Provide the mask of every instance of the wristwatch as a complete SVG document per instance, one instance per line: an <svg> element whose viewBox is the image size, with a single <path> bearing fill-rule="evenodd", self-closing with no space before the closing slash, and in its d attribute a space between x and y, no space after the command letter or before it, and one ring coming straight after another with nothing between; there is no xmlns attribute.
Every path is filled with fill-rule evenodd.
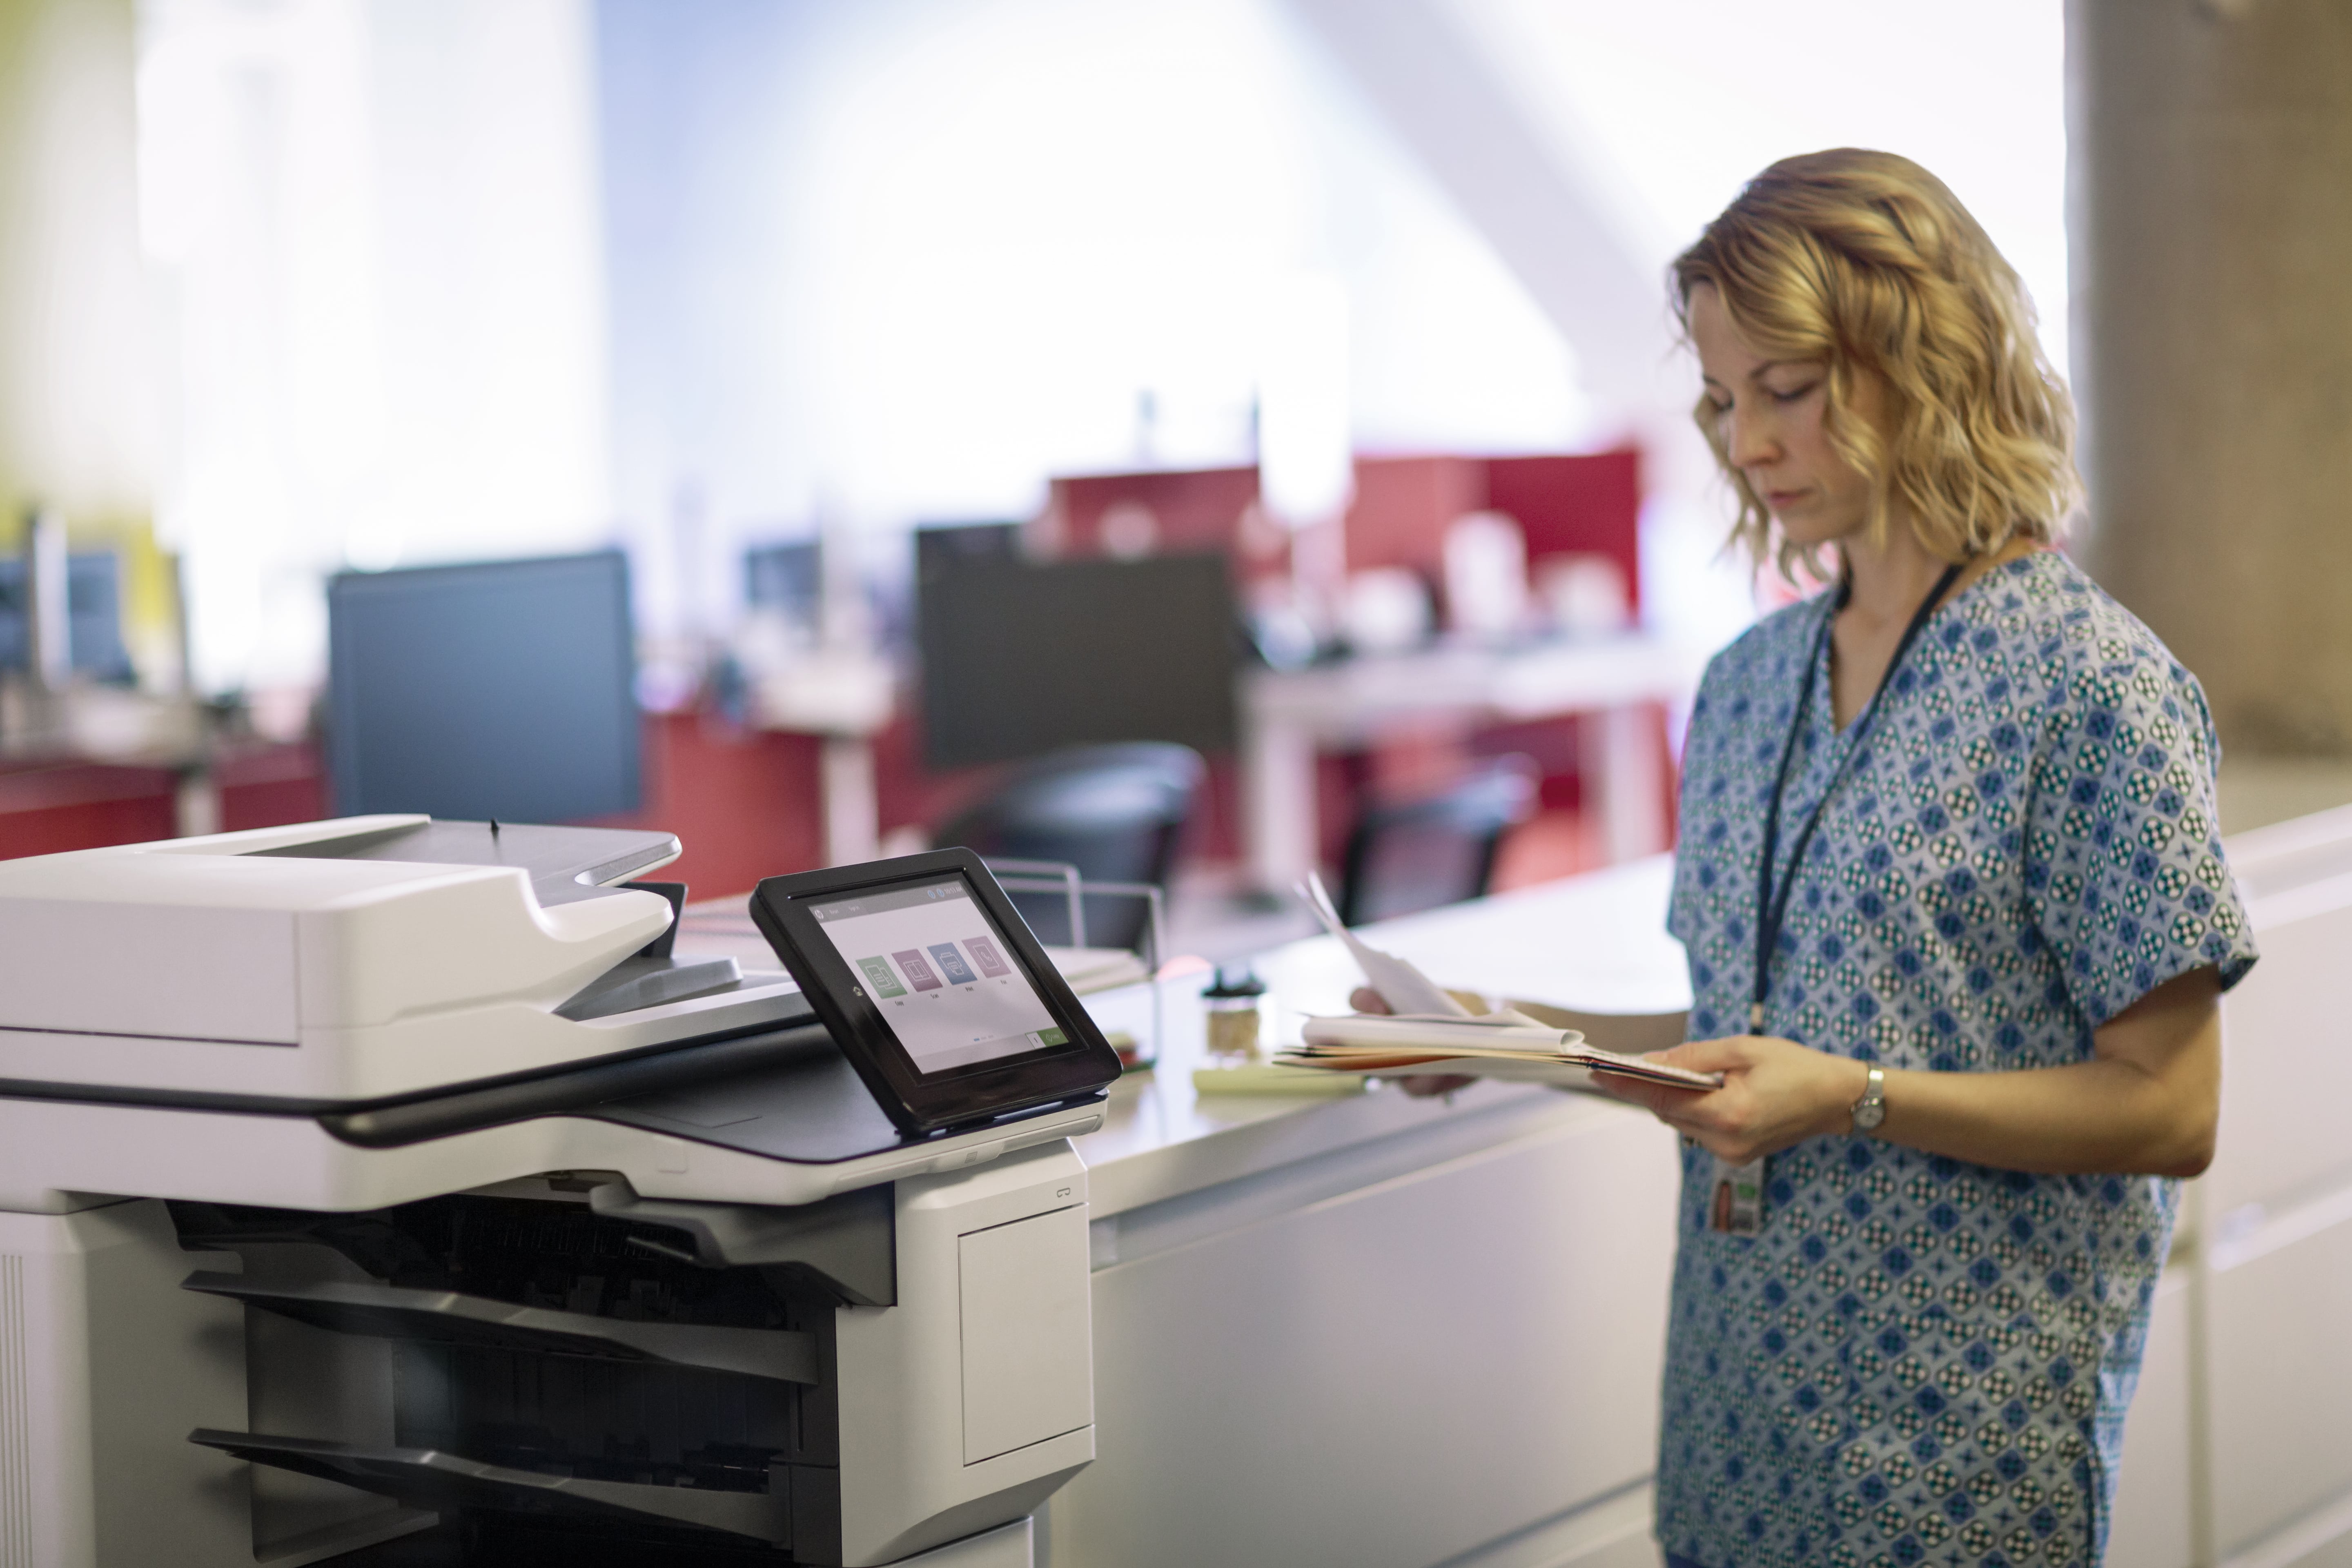
<svg viewBox="0 0 2352 1568"><path fill-rule="evenodd" d="M1851 1108L1852 1129L1856 1133L1871 1133L1882 1123L1885 1113L1885 1070L1874 1065L1868 1070L1864 1093Z"/></svg>

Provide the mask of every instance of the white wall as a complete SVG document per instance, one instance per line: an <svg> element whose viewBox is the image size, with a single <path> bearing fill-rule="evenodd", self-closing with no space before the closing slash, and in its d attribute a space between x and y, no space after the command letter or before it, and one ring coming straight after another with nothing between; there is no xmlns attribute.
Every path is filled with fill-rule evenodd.
<svg viewBox="0 0 2352 1568"><path fill-rule="evenodd" d="M587 5L577 0L145 0L140 86L144 237L169 301L170 423L157 505L159 531L187 561L194 674L208 689L308 683L323 672L323 574L338 568L587 548L608 538L602 293Z"/></svg>
<svg viewBox="0 0 2352 1568"><path fill-rule="evenodd" d="M746 541L1031 511L1049 474L1111 466L1246 461L1253 400L1299 337L1285 300L1340 302L1349 423L1368 449L1553 449L1619 426L1583 393L1571 345L1334 49L1286 0L142 0L143 229L170 315L158 521L188 558L199 678L211 688L315 679L323 647L319 580L330 569L632 542L646 626L657 635L724 629ZM1495 90L1581 180L1604 189L1622 242L1659 268L1755 168L1789 151L1844 142L1895 146L1942 172L2028 275L2063 363L2061 8L2037 0L1926 10L1814 0L1758 11L1727 0L1416 0L1466 40ZM1654 604L1698 636L1744 616L1744 587L1706 565L1721 521L1702 484L1679 482L1651 528Z"/></svg>
<svg viewBox="0 0 2352 1568"><path fill-rule="evenodd" d="M1355 438L1370 448L1554 448L1579 437L1587 417L1567 343L1275 0L866 0L859 5L600 0L620 495L670 629L723 613L741 540L842 520L859 525L1030 513L1051 473L1132 465L1247 462L1252 400L1284 337L1284 300L1335 289L1346 301L1348 385ZM1159 411L1148 436L1137 415L1144 393Z"/></svg>
<svg viewBox="0 0 2352 1568"><path fill-rule="evenodd" d="M1879 147L1914 158L1948 183L2021 274L2040 310L2043 347L2063 375L2068 365L2063 10L2055 0L1990 0L1968 5L1898 5L1870 0L1791 0L1762 6L1737 0L1422 0L1465 33L1526 122L1612 215L1620 239L1661 282L1670 262L1761 168L1789 154L1839 146ZM1746 574L1717 555L1730 504L1701 445L1680 429L1651 427L1658 484L1644 521L1645 588L1656 591L1652 617L1700 643L1724 640L1745 619ZM1696 374L1675 354L1682 407L1696 400Z"/></svg>
<svg viewBox="0 0 2352 1568"><path fill-rule="evenodd" d="M1880 0L1791 0L1764 6L1738 0L1433 0L1475 37L1523 110L1566 153L1596 164L1616 189L1630 237L1648 246L1660 269L1764 166L1781 156L1840 146L1877 147L1913 158L1945 180L2019 269L2041 309L2043 342L2063 374L2067 365L2063 6L2055 0L1983 0L1965 5L1890 5Z"/></svg>

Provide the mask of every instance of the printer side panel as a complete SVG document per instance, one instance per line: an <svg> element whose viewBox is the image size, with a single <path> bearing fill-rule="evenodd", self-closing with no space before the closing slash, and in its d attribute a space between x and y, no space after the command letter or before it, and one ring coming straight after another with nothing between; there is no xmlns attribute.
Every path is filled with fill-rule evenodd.
<svg viewBox="0 0 2352 1568"><path fill-rule="evenodd" d="M246 1410L242 1316L236 1307L179 1289L180 1279L207 1259L181 1250L162 1204L139 1200L64 1215L0 1214L0 1566L18 1568L254 1568L245 1466L184 1440L195 1425L242 1425Z"/></svg>
<svg viewBox="0 0 2352 1568"><path fill-rule="evenodd" d="M1086 1172L1077 1156L1060 1142L957 1173L910 1178L897 1184L898 1306L840 1309L836 1323L840 1436L841 1563L855 1567L889 1563L1026 1515L1094 1457Z"/></svg>

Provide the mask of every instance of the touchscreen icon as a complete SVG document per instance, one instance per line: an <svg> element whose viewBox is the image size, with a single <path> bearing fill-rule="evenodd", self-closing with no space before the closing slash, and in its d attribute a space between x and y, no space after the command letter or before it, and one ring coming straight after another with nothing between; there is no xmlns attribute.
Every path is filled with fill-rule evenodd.
<svg viewBox="0 0 2352 1568"><path fill-rule="evenodd" d="M940 988L941 983L920 951L911 949L893 952L890 956L895 960L911 985L919 992Z"/></svg>
<svg viewBox="0 0 2352 1568"><path fill-rule="evenodd" d="M963 944L982 975L988 977L997 977L1009 974L1010 969L1002 958L992 942L985 937L963 938Z"/></svg>
<svg viewBox="0 0 2352 1568"><path fill-rule="evenodd" d="M953 942L930 944L929 951L936 959L940 968L950 984L974 984L976 977Z"/></svg>
<svg viewBox="0 0 2352 1568"><path fill-rule="evenodd" d="M864 974L875 996L884 998L902 996L905 993L885 959L877 955L856 960L857 965Z"/></svg>

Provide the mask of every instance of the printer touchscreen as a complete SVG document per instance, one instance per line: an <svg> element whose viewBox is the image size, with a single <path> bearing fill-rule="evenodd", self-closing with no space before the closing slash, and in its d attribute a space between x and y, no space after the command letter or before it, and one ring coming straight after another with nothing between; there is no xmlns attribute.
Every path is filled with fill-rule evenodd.
<svg viewBox="0 0 2352 1568"><path fill-rule="evenodd" d="M929 1077L1066 1044L1066 1037L1025 977L1007 958L1003 937L960 876L952 875L807 906L919 1071Z"/></svg>

